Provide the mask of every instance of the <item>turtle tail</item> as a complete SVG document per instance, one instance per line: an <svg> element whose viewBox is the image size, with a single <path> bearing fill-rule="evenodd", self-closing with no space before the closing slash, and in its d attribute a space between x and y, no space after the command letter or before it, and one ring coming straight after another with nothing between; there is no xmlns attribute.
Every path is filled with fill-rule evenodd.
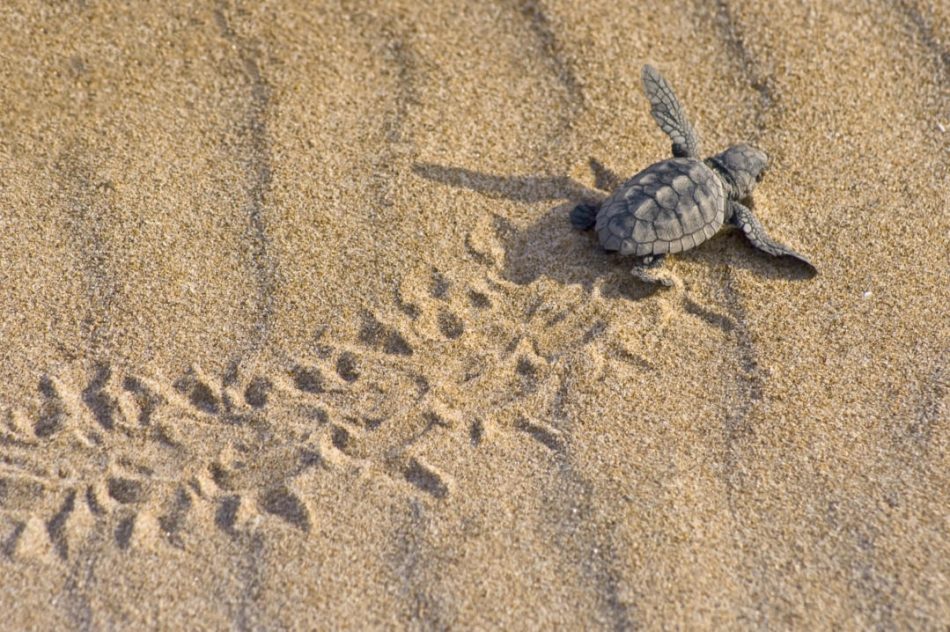
<svg viewBox="0 0 950 632"><path fill-rule="evenodd" d="M580 230L589 230L594 227L599 209L599 205L585 204L578 204L570 213L570 220L573 226Z"/></svg>

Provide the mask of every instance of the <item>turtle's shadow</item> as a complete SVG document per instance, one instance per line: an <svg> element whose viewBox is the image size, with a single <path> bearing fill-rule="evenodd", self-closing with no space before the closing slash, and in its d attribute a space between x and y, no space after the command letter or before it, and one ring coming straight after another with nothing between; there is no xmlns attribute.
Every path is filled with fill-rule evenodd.
<svg viewBox="0 0 950 632"><path fill-rule="evenodd" d="M634 261L600 249L593 232L578 231L571 226L568 213L579 203L600 203L610 191L621 183L621 178L592 157L589 161L598 191L565 176L500 176L481 173L467 169L420 163L413 165L413 171L422 177L440 183L477 192L489 197L530 203L560 201L529 225L521 228L499 215L494 215L494 230L504 247L503 275L506 279L521 285L529 284L543 275L561 284L579 284L588 292L599 280L602 295L637 300L645 298L660 290L658 286L641 282L629 274ZM770 278L808 278L794 261L782 261L758 252L737 232L715 237L710 243L676 256L684 260L714 267L722 264L724 256L735 266L750 270ZM724 255L724 243L730 248L745 249L743 256Z"/></svg>
<svg viewBox="0 0 950 632"><path fill-rule="evenodd" d="M630 273L632 262L600 248L593 232L582 232L572 228L568 215L578 202L572 201L551 208L527 227L519 229L500 216L495 217L495 231L504 244L506 254L503 274L506 279L521 285L528 285L543 275L562 285L577 284L590 293L596 283L604 297L640 300L658 291L660 287L637 280Z"/></svg>
<svg viewBox="0 0 950 632"><path fill-rule="evenodd" d="M638 280L628 273L633 263L601 250L592 232L582 232L573 228L569 220L569 212L579 203L600 203L606 196L606 192L621 183L616 175L593 158L590 164L598 189L592 189L566 176L499 176L481 173L466 169L422 163L413 166L413 171L422 177L440 183L477 192L492 198L534 203L550 201L559 202L526 227L519 227L501 215L494 214L492 229L502 243L505 254L502 271L504 278L520 285L530 284L543 275L561 284L577 284L589 292L599 280L603 296L639 300L653 294L658 288Z"/></svg>
<svg viewBox="0 0 950 632"><path fill-rule="evenodd" d="M494 198L530 203L567 198L575 203L586 202L598 202L604 198L604 193L589 188L566 176L502 176L486 174L464 168L448 167L426 163L415 163L412 168L414 173L429 180L459 188L464 188ZM600 169L607 169L598 163Z"/></svg>

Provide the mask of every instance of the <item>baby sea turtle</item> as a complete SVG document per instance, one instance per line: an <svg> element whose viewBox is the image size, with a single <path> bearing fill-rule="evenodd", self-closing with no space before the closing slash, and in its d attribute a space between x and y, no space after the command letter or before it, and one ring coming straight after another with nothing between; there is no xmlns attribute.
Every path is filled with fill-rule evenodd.
<svg viewBox="0 0 950 632"><path fill-rule="evenodd" d="M762 151L746 143L734 145L723 152L704 160L700 156L700 140L670 86L654 67L645 65L641 74L644 90L651 103L651 113L658 125L671 138L673 158L653 164L623 183L600 205L584 204L575 207L570 214L572 225L583 230L596 229L601 246L607 250L637 257L638 263L631 272L645 282L673 285L671 278L658 274L657 267L666 255L686 251L709 239L725 224L738 226L754 246L774 256L792 257L804 263L813 274L817 271L806 258L770 238L750 209L739 201L750 197L768 164L768 156Z"/></svg>

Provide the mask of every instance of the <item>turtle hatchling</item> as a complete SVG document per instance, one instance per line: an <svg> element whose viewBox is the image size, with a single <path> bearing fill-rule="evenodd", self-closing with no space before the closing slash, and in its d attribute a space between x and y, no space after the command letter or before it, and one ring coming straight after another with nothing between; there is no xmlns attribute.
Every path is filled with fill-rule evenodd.
<svg viewBox="0 0 950 632"><path fill-rule="evenodd" d="M709 239L727 223L738 227L754 246L773 256L791 257L804 263L813 274L817 271L806 258L770 238L750 209L742 203L750 197L768 165L768 156L758 148L742 142L706 159L701 158L699 138L667 81L649 64L641 71L644 90L651 104L651 114L659 126L671 139L673 157L651 165L623 183L598 205L584 204L575 207L570 214L572 225L583 230L595 229L602 247L606 250L636 257L638 262L631 272L643 281L673 285L672 280L657 269L665 256L691 249Z"/></svg>

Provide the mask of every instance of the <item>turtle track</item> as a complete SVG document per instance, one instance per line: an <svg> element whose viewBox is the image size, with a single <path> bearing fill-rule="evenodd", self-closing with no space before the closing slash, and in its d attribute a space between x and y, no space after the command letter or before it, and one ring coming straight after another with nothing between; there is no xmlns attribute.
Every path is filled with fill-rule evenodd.
<svg viewBox="0 0 950 632"><path fill-rule="evenodd" d="M509 365L517 376L522 396L529 399L546 386L539 405L531 409L532 414L516 413L504 430L515 432L542 449L550 466L550 478L547 482L544 508L549 515L548 520L557 535L560 555L579 572L583 582L592 586L598 621L615 630L635 629L637 617L636 607L622 595L623 573L617 565L613 527L591 518L595 485L586 479L575 466L571 448L571 433L573 422L563 404L570 396L570 383L563 370L552 371L552 358L545 355L530 335L515 337L504 349L512 358ZM519 319L528 331L540 329L553 332L560 327L570 327L576 332L567 348L581 357L602 353L607 357L632 366L637 371L649 371L653 368L638 355L611 343L606 335L609 324L599 319L593 320L575 305L552 306L546 299L540 297L528 303ZM527 278L512 277L508 256L512 248L513 227L496 219L494 223L494 240L479 243L474 234L466 235L465 248L475 262L486 269L485 282L488 287L513 290L522 295L540 275ZM477 446L486 430L476 422L471 427L472 442ZM585 535L577 539L579 530ZM598 163L591 167L597 172Z"/></svg>
<svg viewBox="0 0 950 632"><path fill-rule="evenodd" d="M558 429L511 412L543 405L543 389L557 374L529 334L491 329L499 345L486 353L463 353L459 361L447 367L432 361L444 344L478 349L479 327L496 326L507 302L504 295L520 287L487 275L472 287L433 267L417 287L404 287L392 297L393 307L385 316L366 312L352 340L321 345L313 355L261 372L236 363L216 376L195 365L173 378L136 374L106 361L39 378L34 399L23 406L1 408L0 443L5 449L0 471L0 541L9 560L46 552L66 563L96 534L105 534L118 550L164 545L188 549L195 528L207 523L233 538L243 538L255 516L276 520L306 538L313 532L314 519L307 496L307 481L314 477L362 471L391 480L401 493L436 503L448 500L457 489L450 467L427 456L431 447L454 436L474 451L488 446L499 431L527 436L542 451L563 452L566 439ZM485 412L462 413L447 394L477 383L496 383ZM574 328L569 310L551 311L538 299L521 314L521 322L544 328ZM40 542L33 542L32 520L40 520ZM67 471L57 471L50 463L72 462ZM272 420L276 414L293 422L279 427ZM591 340L596 335L579 328L576 337ZM200 457L189 448L196 444L210 457ZM151 450L137 450L144 441Z"/></svg>
<svg viewBox="0 0 950 632"><path fill-rule="evenodd" d="M221 380L221 387L195 368L175 380L164 382L119 373L108 365L99 365L90 370L87 385L81 388L48 376L41 377L33 415L21 409L7 409L0 442L6 447L0 473L5 498L0 499L0 508L8 528L3 547L8 557L20 553L22 539L30 534L30 520L41 519L53 551L60 559L69 560L75 543L86 539L82 531L109 531L118 549L129 549L138 536L162 539L181 548L183 534L199 502L217 509L217 515L236 514L249 501L232 493L239 476L229 469L234 464L217 459L191 472L173 473L164 459L184 464L191 457L182 440L184 433L211 420L230 427L254 427L266 422L261 414L260 378L249 379L242 403L238 392ZM265 485L260 481L249 494L258 511L271 515L306 533L311 520L305 504L287 484ZM297 457L284 471L291 479L315 465L317 456L300 444L287 450ZM309 395L314 390L310 381L294 380L294 366L284 379L288 387ZM135 456L140 441L159 444L163 449L150 460ZM78 465L70 471L57 470L48 464L64 461L55 454L71 454ZM215 522L226 531L235 524L234 518ZM103 470L99 463L103 459L111 464ZM219 441L224 447L234 436Z"/></svg>

